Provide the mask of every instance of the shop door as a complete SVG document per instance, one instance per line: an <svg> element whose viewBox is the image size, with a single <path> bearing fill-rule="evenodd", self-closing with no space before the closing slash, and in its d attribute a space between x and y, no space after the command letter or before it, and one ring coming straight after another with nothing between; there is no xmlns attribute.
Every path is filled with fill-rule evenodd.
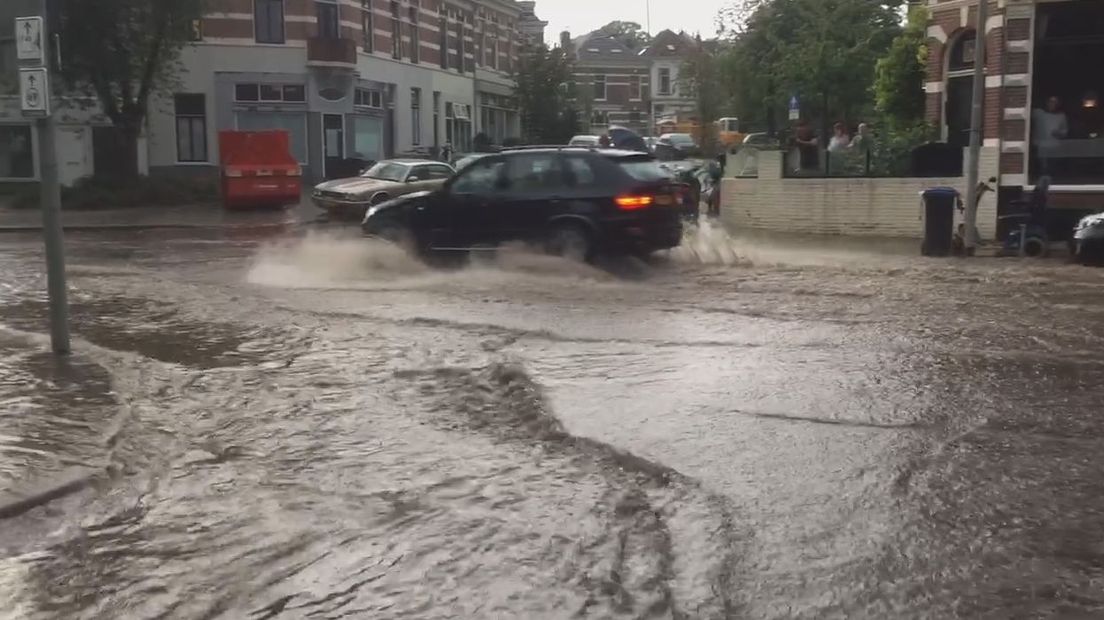
<svg viewBox="0 0 1104 620"><path fill-rule="evenodd" d="M326 179L336 178L343 170L343 162L345 157L344 122L343 115L324 114L323 119L324 175Z"/></svg>

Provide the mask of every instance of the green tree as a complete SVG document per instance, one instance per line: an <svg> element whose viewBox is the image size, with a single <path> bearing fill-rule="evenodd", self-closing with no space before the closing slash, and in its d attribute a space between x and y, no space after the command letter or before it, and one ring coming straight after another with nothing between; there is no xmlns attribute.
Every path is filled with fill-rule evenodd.
<svg viewBox="0 0 1104 620"><path fill-rule="evenodd" d="M888 52L877 62L873 87L875 106L881 117L891 128L911 128L923 122L925 113L925 100L924 85L928 53L926 32L928 13L923 7L917 6L910 10L906 28L892 43Z"/></svg>
<svg viewBox="0 0 1104 620"><path fill-rule="evenodd" d="M645 31L639 23L626 21L613 21L599 29L599 32L615 37L621 41L630 49L635 50L642 49L650 45L652 38L650 34Z"/></svg>
<svg viewBox="0 0 1104 620"><path fill-rule="evenodd" d="M137 142L147 115L151 98L157 93L170 91L180 68L178 61L180 50L194 36L195 26L205 13L207 0L59 0L62 55L61 77L69 88L94 96L103 112L118 130L121 140L119 174L124 177L136 177L138 173Z"/></svg>
<svg viewBox="0 0 1104 620"><path fill-rule="evenodd" d="M742 119L762 121L772 130L776 124L776 118L793 94L801 99L803 116L818 120L823 134L833 121L838 118L856 118L872 109L871 85L877 60L883 56L901 30L900 17L901 0L739 0L721 19L747 18L742 23L727 23L725 31L731 33L733 44L722 64L726 81L735 86L731 96L732 105Z"/></svg>
<svg viewBox="0 0 1104 620"><path fill-rule="evenodd" d="M576 130L580 118L574 103L574 88L570 61L562 48L549 48L543 44L527 46L522 50L515 77L515 93L520 111L523 137L527 143L546 144L565 144Z"/></svg>
<svg viewBox="0 0 1104 620"><path fill-rule="evenodd" d="M722 86L723 81L719 59L719 49L716 42L703 43L698 36L695 47L684 62L679 73L680 91L687 93L695 99L695 112L701 128L701 134L695 137L707 152L711 154L716 145L716 137L713 122L719 118L725 105L726 94Z"/></svg>

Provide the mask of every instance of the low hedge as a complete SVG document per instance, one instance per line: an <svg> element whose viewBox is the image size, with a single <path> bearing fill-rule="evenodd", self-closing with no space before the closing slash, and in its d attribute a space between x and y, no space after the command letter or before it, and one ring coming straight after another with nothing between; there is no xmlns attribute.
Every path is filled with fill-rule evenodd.
<svg viewBox="0 0 1104 620"><path fill-rule="evenodd" d="M143 176L130 180L99 179L88 177L62 188L62 208L72 210L88 210L121 208L177 206L217 202L219 198L219 188L217 179L173 178ZM16 208L31 209L38 208L40 204L39 185L17 192L10 203Z"/></svg>

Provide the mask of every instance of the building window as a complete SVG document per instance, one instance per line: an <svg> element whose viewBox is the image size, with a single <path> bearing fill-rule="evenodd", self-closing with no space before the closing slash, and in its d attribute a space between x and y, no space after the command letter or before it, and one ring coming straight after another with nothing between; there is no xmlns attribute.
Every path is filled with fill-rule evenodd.
<svg viewBox="0 0 1104 620"><path fill-rule="evenodd" d="M286 42L285 31L284 0L254 0L254 15L255 37L256 43L282 44Z"/></svg>
<svg viewBox="0 0 1104 620"><path fill-rule="evenodd" d="M194 19L191 23L188 40L192 42L199 42L203 41L203 19Z"/></svg>
<svg viewBox="0 0 1104 620"><path fill-rule="evenodd" d="M244 102L304 103L306 99L304 85L298 84L272 84L240 83L235 85L235 101Z"/></svg>
<svg viewBox="0 0 1104 620"><path fill-rule="evenodd" d="M421 88L411 88L411 97L412 145L417 146L421 144L421 123L420 119L421 105Z"/></svg>
<svg viewBox="0 0 1104 620"><path fill-rule="evenodd" d="M440 67L447 70L449 66L448 59L448 44L449 42L447 17L442 14L439 18L439 41Z"/></svg>
<svg viewBox="0 0 1104 620"><path fill-rule="evenodd" d="M363 49L366 53L370 53L374 51L374 17L373 0L361 0L362 8Z"/></svg>
<svg viewBox="0 0 1104 620"><path fill-rule="evenodd" d="M32 129L30 125L0 125L0 179L31 179L35 178L34 149L32 139Z"/></svg>
<svg viewBox="0 0 1104 620"><path fill-rule="evenodd" d="M418 64L420 61L420 44L419 27L418 12L419 10L417 6L412 6L408 9L410 24L410 36L411 40L410 55L411 62Z"/></svg>
<svg viewBox="0 0 1104 620"><path fill-rule="evenodd" d="M401 59L403 55L402 50L402 27L399 3L395 0L391 0L391 7L392 33L392 56L396 59Z"/></svg>
<svg viewBox="0 0 1104 620"><path fill-rule="evenodd" d="M340 25L339 8L337 4L331 0L316 0L317 27L318 37L325 39L336 39L340 38Z"/></svg>
<svg viewBox="0 0 1104 620"><path fill-rule="evenodd" d="M597 75L593 77L594 94L594 98L599 101L603 101L606 100L606 77L603 75Z"/></svg>
<svg viewBox="0 0 1104 620"><path fill-rule="evenodd" d="M440 124L441 92L435 91L433 94L433 143L435 147L440 147Z"/></svg>
<svg viewBox="0 0 1104 620"><path fill-rule="evenodd" d="M379 109L383 107L382 103L383 99L381 90L358 88L355 93L354 105L358 106Z"/></svg>
<svg viewBox="0 0 1104 620"><path fill-rule="evenodd" d="M499 60L498 55L498 42L497 38L491 39L490 51L491 57L489 65L492 69L497 69Z"/></svg>
<svg viewBox="0 0 1104 620"><path fill-rule="evenodd" d="M642 100L642 77L635 75L631 77L631 100Z"/></svg>
<svg viewBox="0 0 1104 620"><path fill-rule="evenodd" d="M667 96L672 95L671 72L670 68L661 68L658 70L659 82L658 94Z"/></svg>
<svg viewBox="0 0 1104 620"><path fill-rule="evenodd" d="M454 34L455 38L455 50L457 57L455 68L461 73L464 73L465 69L464 47L464 25L462 20L455 20L455 26L456 30Z"/></svg>
<svg viewBox="0 0 1104 620"><path fill-rule="evenodd" d="M204 162L208 161L207 150L206 103L204 94L177 94L174 98L174 103L176 122L177 162Z"/></svg>

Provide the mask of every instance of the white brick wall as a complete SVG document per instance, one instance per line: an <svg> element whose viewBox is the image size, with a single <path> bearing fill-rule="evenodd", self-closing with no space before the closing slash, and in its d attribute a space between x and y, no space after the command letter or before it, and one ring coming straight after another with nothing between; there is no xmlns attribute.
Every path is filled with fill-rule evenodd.
<svg viewBox="0 0 1104 620"><path fill-rule="evenodd" d="M849 178L781 179L782 152L759 153L760 178L725 178L722 182L722 218L733 227L817 234L918 238L923 236L922 206L919 193L928 187L953 186L965 195L965 178ZM996 194L988 193L979 207L978 220L979 232L984 239L993 239L996 231ZM981 157L981 178L985 180L997 175L999 148L984 148Z"/></svg>

